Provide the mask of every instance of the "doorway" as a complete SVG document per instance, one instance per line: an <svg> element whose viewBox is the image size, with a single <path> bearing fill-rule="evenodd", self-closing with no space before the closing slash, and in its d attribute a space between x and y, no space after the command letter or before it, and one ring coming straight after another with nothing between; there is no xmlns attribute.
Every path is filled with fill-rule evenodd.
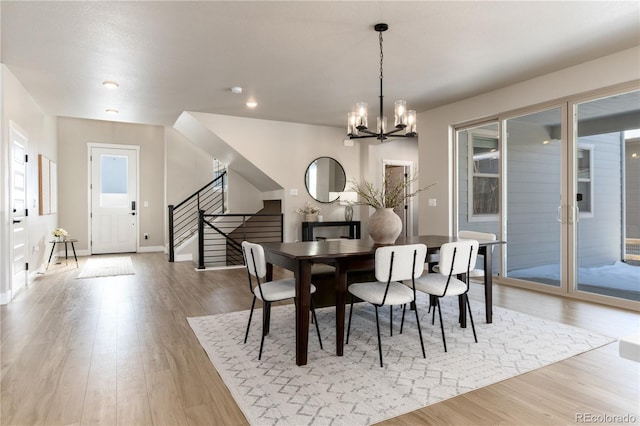
<svg viewBox="0 0 640 426"><path fill-rule="evenodd" d="M137 236L138 220L138 160L139 146L103 145L89 144L90 194L89 219L90 225L90 250L92 254L136 252L138 240Z"/></svg>
<svg viewBox="0 0 640 426"><path fill-rule="evenodd" d="M384 180L385 184L391 186L396 186L396 183L402 181L407 181L412 174L412 163L408 162L391 160L383 160L384 170ZM413 216L411 206L411 199L405 199L405 203L401 206L394 208L394 212L402 219L402 231L401 236L405 236L405 237L413 235L414 224L413 223ZM410 192L413 188L405 188L406 193ZM385 192L387 189L385 186Z"/></svg>
<svg viewBox="0 0 640 426"><path fill-rule="evenodd" d="M27 194L27 175L26 171L27 153L27 135L11 121L10 126L10 153L11 157L10 166L10 199L12 212L11 217L10 245L11 255L10 265L11 271L11 293L13 294L27 284L28 265L27 210L26 204Z"/></svg>

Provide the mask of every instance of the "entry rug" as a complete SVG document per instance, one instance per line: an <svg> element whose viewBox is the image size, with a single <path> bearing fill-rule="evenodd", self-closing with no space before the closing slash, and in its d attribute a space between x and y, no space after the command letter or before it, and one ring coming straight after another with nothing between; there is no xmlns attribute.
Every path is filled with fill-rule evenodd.
<svg viewBox="0 0 640 426"><path fill-rule="evenodd" d="M485 324L483 303L472 303L479 343L474 343L471 326L463 330L457 323L457 298L441 299L448 352L444 352L438 318L431 326L431 314L427 313L425 297L418 302L427 359L422 357L414 312L407 310L403 334L399 334L401 311L397 307L393 314L394 334L389 336L389 307L379 309L381 326L384 367L379 366L374 307L368 304L357 304L354 309L350 339L342 357L335 356L335 308L317 309L324 349L320 349L314 325L310 324L308 362L306 366L295 366L295 313L293 305L272 307L270 334L265 339L262 361L258 361L262 314L258 308L254 313L248 341L243 343L249 311L189 318L189 324L251 425L367 425L397 416L559 361L604 345L616 340L578 328L534 317L494 306L493 324Z"/></svg>
<svg viewBox="0 0 640 426"><path fill-rule="evenodd" d="M114 276L133 275L134 271L131 259L129 256L110 257L89 257L76 279Z"/></svg>

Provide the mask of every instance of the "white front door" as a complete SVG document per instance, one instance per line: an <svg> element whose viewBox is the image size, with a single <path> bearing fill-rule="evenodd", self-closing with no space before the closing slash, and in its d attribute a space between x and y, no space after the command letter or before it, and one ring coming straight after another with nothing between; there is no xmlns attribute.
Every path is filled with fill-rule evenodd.
<svg viewBox="0 0 640 426"><path fill-rule="evenodd" d="M10 128L11 164L10 175L10 196L12 213L11 236L10 244L11 250L11 262L12 282L11 287L12 293L25 286L27 282L27 264L28 260L27 237L26 180L26 149L27 137L11 123Z"/></svg>
<svg viewBox="0 0 640 426"><path fill-rule="evenodd" d="M92 146L90 152L91 181L90 185L91 191L90 219L91 223L91 254L137 252L137 195L138 147L117 148Z"/></svg>

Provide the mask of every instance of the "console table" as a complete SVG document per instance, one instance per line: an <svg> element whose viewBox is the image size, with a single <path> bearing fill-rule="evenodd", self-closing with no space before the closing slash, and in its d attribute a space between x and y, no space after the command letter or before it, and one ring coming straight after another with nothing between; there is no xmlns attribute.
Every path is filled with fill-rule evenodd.
<svg viewBox="0 0 640 426"><path fill-rule="evenodd" d="M320 222L316 221L317 222L302 222L302 241L314 241L314 237L313 233L315 228L324 227L349 227L349 239L361 239L361 221L324 221Z"/></svg>

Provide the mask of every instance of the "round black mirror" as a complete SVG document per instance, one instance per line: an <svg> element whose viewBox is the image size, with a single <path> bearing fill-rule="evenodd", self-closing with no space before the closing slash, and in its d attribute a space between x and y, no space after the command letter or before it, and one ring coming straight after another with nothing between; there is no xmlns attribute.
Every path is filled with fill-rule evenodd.
<svg viewBox="0 0 640 426"><path fill-rule="evenodd" d="M316 159L307 167L305 175L305 185L308 192L312 198L321 203L331 203L339 198L340 192L344 191L346 184L346 177L345 172L341 164L335 159L328 157L321 157Z"/></svg>

